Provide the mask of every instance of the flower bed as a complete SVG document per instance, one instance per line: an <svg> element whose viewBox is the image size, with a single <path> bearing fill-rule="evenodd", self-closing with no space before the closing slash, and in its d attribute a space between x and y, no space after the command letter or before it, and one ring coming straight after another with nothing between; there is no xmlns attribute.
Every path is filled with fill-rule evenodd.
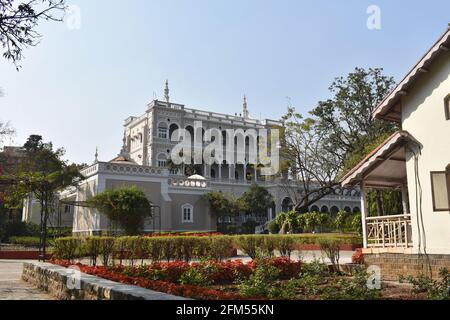
<svg viewBox="0 0 450 320"><path fill-rule="evenodd" d="M78 263L76 265L82 272L120 283L135 285L148 289L184 297L205 300L231 300L248 299L248 296L244 297L238 293L229 291L225 288L221 290L208 288L206 286L183 284L183 278L191 270L201 275L206 283L216 286L222 286L233 285L237 279L248 279L255 271L259 263L263 263L268 266L271 266L279 270L279 279L289 279L297 276L300 272L302 263L292 261L286 258L275 258L262 261L254 261L244 264L241 260L220 262L216 261L212 261L196 263L191 264L184 262L154 263L150 265L145 265L137 267L128 267L121 265L117 265L112 267L96 266L89 266ZM55 260L51 263L66 267L74 266L70 261L59 260ZM264 298L255 296L252 299Z"/></svg>

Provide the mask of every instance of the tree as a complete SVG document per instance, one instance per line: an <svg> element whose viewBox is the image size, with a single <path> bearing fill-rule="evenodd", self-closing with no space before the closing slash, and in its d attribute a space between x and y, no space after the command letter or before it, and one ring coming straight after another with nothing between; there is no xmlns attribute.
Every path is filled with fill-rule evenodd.
<svg viewBox="0 0 450 320"><path fill-rule="evenodd" d="M204 195L204 199L209 203L211 209L217 217L219 228L223 232L225 224L223 218L227 216L237 216L243 209L243 205L241 201L230 194L226 194L217 191L213 191Z"/></svg>
<svg viewBox="0 0 450 320"><path fill-rule="evenodd" d="M41 21L62 21L64 13L66 9L65 0L28 0L24 2L13 0L0 0L0 42L4 48L3 53L4 58L13 62L18 70L19 66L18 63L23 57L23 50L28 47L37 45L42 36L37 30L38 26Z"/></svg>
<svg viewBox="0 0 450 320"><path fill-rule="evenodd" d="M382 135L387 133L391 133L397 129L397 125L373 118L373 113L375 109L383 99L392 89L395 82L392 77L384 76L382 68L370 68L366 70L362 68L355 68L354 72L350 73L346 78L340 77L335 79L329 89L334 96L330 99L319 102L317 107L313 109L311 113L316 119L318 131L322 133L326 139L324 146L329 153L333 153L339 161L340 166L344 163L348 157L364 148L366 144L377 139Z"/></svg>
<svg viewBox="0 0 450 320"><path fill-rule="evenodd" d="M258 215L263 215L267 214L267 209L272 206L273 201L273 197L266 188L260 186L256 184L252 184L250 188L239 198L243 206L244 211Z"/></svg>
<svg viewBox="0 0 450 320"><path fill-rule="evenodd" d="M101 213L107 216L112 223L121 227L124 231L126 235L138 235L144 225L145 218L150 217L152 213L151 203L147 198L144 192L133 186L134 187L125 187L113 190L108 190L99 194L88 200L88 203L95 208Z"/></svg>
<svg viewBox="0 0 450 320"><path fill-rule="evenodd" d="M291 181L286 182L286 190L291 195L297 212L306 212L309 206L329 194L333 193L340 177L350 165L352 161L365 151L366 146L379 138L396 130L396 125L378 120L373 117L373 112L384 97L392 89L394 82L392 77L384 76L379 68L369 69L357 68L346 77L336 78L329 89L333 97L327 100L321 101L310 113L312 117L306 118L296 112L293 107L289 106L287 114L282 119L286 128L285 132L283 154L288 162Z"/></svg>
<svg viewBox="0 0 450 320"><path fill-rule="evenodd" d="M316 120L311 118L305 118L290 106L287 113L282 119L285 127L285 131L283 139L282 157L286 162L288 170L288 176L283 179L281 185L284 190L290 197L297 212L307 212L310 206L325 196L333 192L338 183L335 178L341 168L334 154L327 151L325 145L327 142L324 134L318 129Z"/></svg>
<svg viewBox="0 0 450 320"><path fill-rule="evenodd" d="M77 184L78 180L82 178L76 165L70 165L61 158L65 155L65 150L61 148L56 150L53 149L52 143L44 143L41 136L30 136L24 146L26 157L21 163L18 170L1 178L10 182L11 186L6 190L6 202L9 207L21 205L24 198L31 196L39 202L40 206L40 219L41 241L40 243L41 255L45 260L46 251L47 231L47 225L50 214L55 211L58 190L59 191L69 186Z"/></svg>

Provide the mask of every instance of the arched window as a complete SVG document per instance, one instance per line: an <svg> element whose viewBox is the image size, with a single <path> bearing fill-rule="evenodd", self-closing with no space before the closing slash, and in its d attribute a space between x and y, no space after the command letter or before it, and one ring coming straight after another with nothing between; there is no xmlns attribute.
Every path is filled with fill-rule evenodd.
<svg viewBox="0 0 450 320"><path fill-rule="evenodd" d="M158 138L164 139L168 139L168 127L166 123L164 122L162 122L158 124Z"/></svg>
<svg viewBox="0 0 450 320"><path fill-rule="evenodd" d="M284 212L288 212L293 210L293 203L291 199L292 198L287 197L283 199L282 204L282 211Z"/></svg>
<svg viewBox="0 0 450 320"><path fill-rule="evenodd" d="M319 212L320 210L318 206L315 205L310 208L310 212Z"/></svg>
<svg viewBox="0 0 450 320"><path fill-rule="evenodd" d="M167 156L165 154L161 153L157 156L157 166L161 168L165 168L167 165Z"/></svg>
<svg viewBox="0 0 450 320"><path fill-rule="evenodd" d="M181 207L182 217L182 223L193 223L194 221L194 216L193 206L190 204L185 204Z"/></svg>
<svg viewBox="0 0 450 320"><path fill-rule="evenodd" d="M361 211L359 207L355 207L354 209L353 207L353 213L356 214L361 213Z"/></svg>
<svg viewBox="0 0 450 320"><path fill-rule="evenodd" d="M336 217L337 213L338 215L339 209L337 206L333 206L330 211L330 213L332 217Z"/></svg>
<svg viewBox="0 0 450 320"><path fill-rule="evenodd" d="M176 124L174 123L170 125L169 130L169 137L171 140L174 139L178 139L178 136L174 137L173 138L173 133L174 135L175 131L179 129L179 126Z"/></svg>
<svg viewBox="0 0 450 320"><path fill-rule="evenodd" d="M321 213L329 213L329 210L327 206L323 206L321 209Z"/></svg>
<svg viewBox="0 0 450 320"><path fill-rule="evenodd" d="M347 206L347 207L344 208L344 211L347 213L352 213L352 209L351 208Z"/></svg>

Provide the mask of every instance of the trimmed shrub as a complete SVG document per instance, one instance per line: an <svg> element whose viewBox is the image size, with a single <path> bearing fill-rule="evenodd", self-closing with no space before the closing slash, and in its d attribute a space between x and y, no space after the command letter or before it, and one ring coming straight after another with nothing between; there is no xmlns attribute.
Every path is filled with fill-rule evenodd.
<svg viewBox="0 0 450 320"><path fill-rule="evenodd" d="M290 259L291 257L292 251L294 251L296 242L295 238L292 236L279 236L277 239L277 249L280 253L281 256L286 257Z"/></svg>
<svg viewBox="0 0 450 320"><path fill-rule="evenodd" d="M54 254L55 258L60 259L72 261L76 258L80 256L85 255L83 252L83 243L82 238L70 237L60 238L55 240L54 249Z"/></svg>
<svg viewBox="0 0 450 320"><path fill-rule="evenodd" d="M115 238L113 237L100 237L99 240L99 253L101 257L102 261L103 266L108 266L110 261L113 257L114 252Z"/></svg>
<svg viewBox="0 0 450 320"><path fill-rule="evenodd" d="M305 235L251 235L229 236L195 237L190 236L164 237L96 237L80 238L68 237L55 240L55 258L59 259L72 260L78 257L89 257L92 265L96 265L100 256L103 265L108 266L113 259L119 259L121 266L124 259L129 261L134 266L139 259L143 265L145 259L149 259L155 263L163 261L169 262L174 261L180 261L189 262L195 259L200 260L208 259L220 261L232 256L238 248L255 260L258 255L265 257L272 257L275 251L279 251L282 256L290 258L292 253L298 245L319 244L324 252L328 252L334 261L340 257L332 250L338 250L340 244L361 244L361 239L354 235L344 235L322 234L314 235L309 234ZM332 244L338 246L333 249Z"/></svg>
<svg viewBox="0 0 450 320"><path fill-rule="evenodd" d="M35 248L39 247L40 243L40 237L27 236L25 237L18 237L14 236L16 237L10 237L9 239L9 243L12 244L21 246L29 248ZM50 246L52 245L52 241L50 240L48 244Z"/></svg>
<svg viewBox="0 0 450 320"><path fill-rule="evenodd" d="M267 227L270 234L278 234L280 231L280 226L276 220L272 220L268 225L268 227Z"/></svg>

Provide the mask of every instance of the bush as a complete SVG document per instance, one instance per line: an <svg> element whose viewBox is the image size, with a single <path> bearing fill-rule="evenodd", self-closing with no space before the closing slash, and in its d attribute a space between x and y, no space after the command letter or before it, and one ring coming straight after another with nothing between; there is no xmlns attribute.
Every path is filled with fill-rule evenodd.
<svg viewBox="0 0 450 320"><path fill-rule="evenodd" d="M268 230L270 233L271 234L277 234L279 233L281 228L277 221L275 219L268 224Z"/></svg>
<svg viewBox="0 0 450 320"><path fill-rule="evenodd" d="M124 188L113 190L109 190L99 194L89 200L89 204L108 217L108 218L112 223L121 227L126 235L137 235L143 226L145 217L149 216L151 212L151 205L144 192L135 187L122 187Z"/></svg>
<svg viewBox="0 0 450 320"><path fill-rule="evenodd" d="M208 279L202 272L195 268L190 267L187 271L182 274L179 281L181 285L191 285L205 287L210 285L212 283Z"/></svg>
<svg viewBox="0 0 450 320"><path fill-rule="evenodd" d="M246 235L243 235L235 237L235 243L238 248L239 248L246 254L251 258L253 259L257 258L258 250L263 247L263 243L265 236Z"/></svg>
<svg viewBox="0 0 450 320"><path fill-rule="evenodd" d="M20 221L14 221L12 222L5 222L0 225L1 242L8 242L11 237L40 237L40 230L39 226L33 223L28 223Z"/></svg>
<svg viewBox="0 0 450 320"><path fill-rule="evenodd" d="M333 239L320 239L319 242L320 247L332 264L333 268L335 272L339 272L340 249L340 245L343 243L339 240Z"/></svg>
<svg viewBox="0 0 450 320"><path fill-rule="evenodd" d="M204 256L207 256L212 259L217 261L221 261L225 259L230 257L234 250L234 246L232 237L226 236L219 236L217 237L211 237L208 244L209 246Z"/></svg>
<svg viewBox="0 0 450 320"><path fill-rule="evenodd" d="M357 249L353 255L352 256L352 263L355 264L360 264L360 265L364 264L364 255L362 251L362 249Z"/></svg>
<svg viewBox="0 0 450 320"><path fill-rule="evenodd" d="M83 242L81 238L71 237L64 238L60 238L55 240L54 245L54 257L58 259L68 260L72 262L76 258L80 256L84 256L86 252L83 252Z"/></svg>
<svg viewBox="0 0 450 320"><path fill-rule="evenodd" d="M449 287L450 283L450 275L448 269L442 268L439 272L440 280L433 280L428 276L421 274L415 278L411 276L404 278L406 277L400 276L400 282L410 282L413 286L412 294L426 293L428 299L435 300L450 300L450 291Z"/></svg>
<svg viewBox="0 0 450 320"><path fill-rule="evenodd" d="M255 234L256 227L257 225L256 221L250 220L249 220L242 224L241 229L241 234Z"/></svg>
<svg viewBox="0 0 450 320"><path fill-rule="evenodd" d="M327 227L329 224L329 218L328 214L315 212L311 212L309 213L305 213L298 216L298 226L306 232L312 232L319 231L323 232Z"/></svg>
<svg viewBox="0 0 450 320"><path fill-rule="evenodd" d="M109 265L109 261L112 259L114 251L115 238L111 237L100 237L99 240L99 253L102 259L102 263L105 267Z"/></svg>
<svg viewBox="0 0 450 320"><path fill-rule="evenodd" d="M39 247L40 243L40 238L38 237L12 237L8 240L10 244L19 245L24 247L35 248ZM51 246L51 241L49 241L49 245Z"/></svg>
<svg viewBox="0 0 450 320"><path fill-rule="evenodd" d="M274 256L274 251L279 251L282 256L289 258L297 244L318 244L323 240L340 243L359 244L361 239L352 235L309 235L252 235L197 237L193 236L159 237L100 237L76 238L70 237L55 239L55 258L72 260L77 257L89 257L92 264L96 264L98 257L101 257L103 265L107 266L113 258L118 258L121 264L124 259L130 261L132 266L139 260L149 259L153 262L165 261L170 262L176 260L188 262L194 259L202 260L206 258L219 261L232 256L233 251L238 248L254 259L260 254L266 257Z"/></svg>
<svg viewBox="0 0 450 320"><path fill-rule="evenodd" d="M277 248L280 253L281 256L291 258L291 254L295 247L296 242L294 237L288 235L286 236L279 236L277 239Z"/></svg>

